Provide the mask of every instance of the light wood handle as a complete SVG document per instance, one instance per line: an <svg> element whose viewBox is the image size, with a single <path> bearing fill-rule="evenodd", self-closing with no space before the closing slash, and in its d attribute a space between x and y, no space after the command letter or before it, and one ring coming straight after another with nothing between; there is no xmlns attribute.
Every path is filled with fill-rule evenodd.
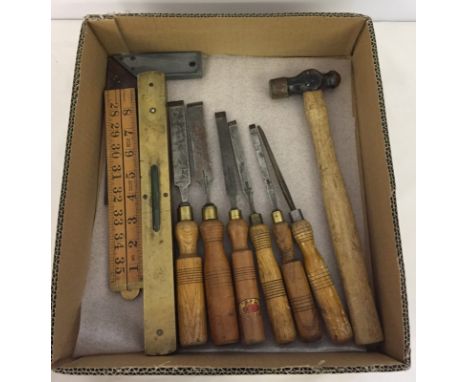
<svg viewBox="0 0 468 382"><path fill-rule="evenodd" d="M265 338L262 313L260 307L260 299L255 268L253 253L248 247L248 225L243 219L239 218L240 219L230 220L227 227L228 234L233 247L232 262L237 303L240 321L240 326L242 338L242 342L246 344L253 344L263 342Z"/></svg>
<svg viewBox="0 0 468 382"><path fill-rule="evenodd" d="M198 226L194 221L190 220L181 221L176 224L175 232L179 250L179 257L176 262L177 294L177 302L178 332L180 345L183 347L199 345L206 343L207 339L207 329L205 299L202 268L202 260L196 253L198 237Z"/></svg>
<svg viewBox="0 0 468 382"><path fill-rule="evenodd" d="M175 233L179 251L179 258L194 257L198 256L197 255L198 227L196 222L192 220L186 220L182 221L179 221L176 225Z"/></svg>
<svg viewBox="0 0 468 382"><path fill-rule="evenodd" d="M283 275L290 303L299 335L303 341L312 342L320 339L322 335L320 325L319 314L315 305L313 298L307 279L302 262L298 260L295 260L282 265Z"/></svg>
<svg viewBox="0 0 468 382"><path fill-rule="evenodd" d="M354 332L356 343L362 345L375 343L383 340L383 334L365 264L364 257L354 217L337 159L330 131L327 110L322 91L304 92L304 103L306 117L309 123L315 148L316 157L321 174L322 192L330 230L346 297Z"/></svg>
<svg viewBox="0 0 468 382"><path fill-rule="evenodd" d="M344 343L352 339L353 335L352 329L338 294L328 270L327 266L315 246L311 224L305 220L300 220L292 224L292 229L293 235L304 257L304 263L308 279L315 297L330 338L334 343Z"/></svg>
<svg viewBox="0 0 468 382"><path fill-rule="evenodd" d="M230 266L224 250L223 241L223 225L219 220L211 219L202 222L200 226L200 231L204 244L205 261L204 266L204 273L210 332L212 340L215 345L223 345L238 342L239 338L239 333L236 312L234 291Z"/></svg>
<svg viewBox="0 0 468 382"><path fill-rule="evenodd" d="M281 272L273 253L270 234L268 227L264 223L250 226L250 236L255 248L260 278L269 316L276 342L280 344L288 343L295 340L296 333L290 307L284 286Z"/></svg>

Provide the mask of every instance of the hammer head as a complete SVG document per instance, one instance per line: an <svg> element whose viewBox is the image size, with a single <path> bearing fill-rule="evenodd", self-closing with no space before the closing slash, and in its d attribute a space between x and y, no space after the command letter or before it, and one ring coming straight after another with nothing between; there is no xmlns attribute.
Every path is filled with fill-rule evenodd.
<svg viewBox="0 0 468 382"><path fill-rule="evenodd" d="M326 73L322 73L314 69L307 69L296 76L291 78L283 77L270 80L270 93L272 98L284 98L294 94L301 94L307 91L322 90L330 88L334 88L338 86L341 78L338 72L334 71L330 71Z"/></svg>

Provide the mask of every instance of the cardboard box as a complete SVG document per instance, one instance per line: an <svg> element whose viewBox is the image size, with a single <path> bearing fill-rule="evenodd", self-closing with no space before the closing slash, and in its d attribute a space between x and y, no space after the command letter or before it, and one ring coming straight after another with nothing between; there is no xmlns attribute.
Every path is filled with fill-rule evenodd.
<svg viewBox="0 0 468 382"><path fill-rule="evenodd" d="M395 186L381 81L372 22L368 17L354 14L306 14L230 15L192 15L132 14L87 17L83 23L78 48L69 124L61 199L60 203L52 284L52 369L58 372L70 374L280 374L297 374L390 371L404 370L410 366L409 325L404 270L395 195ZM96 203L101 142L102 95L105 84L106 60L108 55L127 52L177 51L197 50L207 54L277 57L301 56L324 57L349 57L353 71L353 104L359 139L360 166L372 257L374 289L385 335L385 341L365 352L312 352L238 353L189 353L150 358L142 353L85 356L74 359L73 352L78 332L81 299L85 285Z"/></svg>

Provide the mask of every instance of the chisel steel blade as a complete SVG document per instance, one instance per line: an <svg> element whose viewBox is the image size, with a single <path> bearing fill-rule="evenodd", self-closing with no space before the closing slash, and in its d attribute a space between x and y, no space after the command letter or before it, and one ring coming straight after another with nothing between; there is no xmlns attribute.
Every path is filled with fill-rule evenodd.
<svg viewBox="0 0 468 382"><path fill-rule="evenodd" d="M168 111L168 116L170 127L171 141L172 155L173 177L174 183L178 188L180 192L182 202L188 202L188 192L191 181L190 156L189 152L187 131L185 109L184 101L175 101L167 103Z"/></svg>
<svg viewBox="0 0 468 382"><path fill-rule="evenodd" d="M230 200L231 208L235 208L238 207L239 196L241 193L239 177L237 170L236 161L234 156L234 152L231 140L229 128L225 112L215 112L215 118L218 132L218 136L222 160L222 164L224 176L226 191Z"/></svg>
<svg viewBox="0 0 468 382"><path fill-rule="evenodd" d="M206 135L206 131L204 121L203 102L198 102L196 103L187 104L186 114L188 135L189 135L191 144L191 150L193 165L192 179L198 183L204 190L208 200L209 200L209 189L213 179Z"/></svg>
<svg viewBox="0 0 468 382"><path fill-rule="evenodd" d="M250 133L252 141L263 180L265 185L274 210L278 210L277 200L274 188L271 177L266 160L266 156L261 142L258 130L256 125L249 125Z"/></svg>
<svg viewBox="0 0 468 382"><path fill-rule="evenodd" d="M296 210L295 204L280 169L266 136L263 130L260 126L257 126L260 138L265 148L279 185L282 191L288 205L291 210Z"/></svg>
<svg viewBox="0 0 468 382"><path fill-rule="evenodd" d="M240 182L242 190L249 204L251 212L254 212L255 210L253 199L253 190L252 185L247 168L246 163L245 157L240 138L238 127L236 121L231 121L233 122L229 122L229 130L236 163Z"/></svg>

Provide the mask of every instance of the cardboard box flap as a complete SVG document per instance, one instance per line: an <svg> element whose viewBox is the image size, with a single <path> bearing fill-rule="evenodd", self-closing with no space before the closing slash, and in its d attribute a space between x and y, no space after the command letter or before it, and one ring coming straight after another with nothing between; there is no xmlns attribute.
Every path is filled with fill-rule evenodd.
<svg viewBox="0 0 468 382"><path fill-rule="evenodd" d="M369 21L368 27L364 28L358 39L352 58L354 81L355 98L360 144L361 162L367 210L367 216L372 257L375 291L378 298L378 306L385 334L385 341L381 348L385 353L403 361L409 358L409 348L406 293L403 262L397 217L395 189L390 148L386 126L384 104L377 58L369 42L372 38L371 30L372 26Z"/></svg>
<svg viewBox="0 0 468 382"><path fill-rule="evenodd" d="M77 335L82 294L86 280L95 210L98 185L99 162L101 145L101 116L102 92L105 82L106 54L91 30L84 26L80 40L81 47L78 52L75 73L64 169L62 190L59 213L52 284L53 350L53 360L61 359L72 355Z"/></svg>
<svg viewBox="0 0 468 382"><path fill-rule="evenodd" d="M273 15L168 15L136 16L118 15L111 19L97 20L88 20L91 26L110 55L129 51L136 53L162 51L173 51L196 50L208 54L216 54L260 56L349 56L352 52L355 41L366 20L364 16L355 15L351 17L332 16L328 17L296 14Z"/></svg>
<svg viewBox="0 0 468 382"><path fill-rule="evenodd" d="M87 356L57 364L57 371L62 372L73 369L78 370L88 368L115 368L121 370L121 374L126 374L125 369L130 373L133 368L144 368L151 374L171 374L170 368L174 366L182 375L186 369L191 369L191 374L226 374L247 373L253 370L257 373L294 373L294 369L312 370L328 372L335 368L361 368L370 371L377 370L382 366L396 366L401 367L401 363L381 353L355 353L351 352L335 353L280 353L251 353L249 357L243 357L238 354L226 353L194 354L182 354L159 357L149 357L141 353Z"/></svg>

